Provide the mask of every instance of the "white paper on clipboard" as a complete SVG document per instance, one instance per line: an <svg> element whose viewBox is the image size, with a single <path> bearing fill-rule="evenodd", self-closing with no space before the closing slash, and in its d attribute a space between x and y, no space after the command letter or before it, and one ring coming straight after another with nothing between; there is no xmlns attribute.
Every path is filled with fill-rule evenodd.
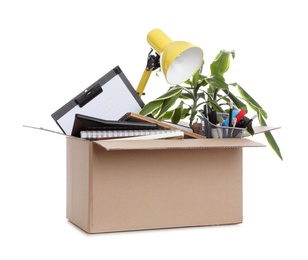
<svg viewBox="0 0 308 260"><path fill-rule="evenodd" d="M71 135L75 118L75 114L81 114L107 120L119 120L125 113L132 112L139 113L144 105L143 101L141 99L122 71L119 66L117 66L70 101L58 110L52 114L52 117L64 133L68 135ZM88 100L78 102L84 97L90 99ZM93 91L94 96L90 97Z"/></svg>

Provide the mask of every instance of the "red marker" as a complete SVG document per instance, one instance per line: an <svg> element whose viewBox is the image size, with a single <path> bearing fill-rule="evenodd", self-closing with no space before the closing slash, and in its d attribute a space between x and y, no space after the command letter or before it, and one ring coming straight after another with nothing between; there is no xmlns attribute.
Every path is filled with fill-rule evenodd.
<svg viewBox="0 0 308 260"><path fill-rule="evenodd" d="M243 118L246 113L246 111L242 109L241 109L238 114L237 114L235 118L236 118L236 123L237 123Z"/></svg>

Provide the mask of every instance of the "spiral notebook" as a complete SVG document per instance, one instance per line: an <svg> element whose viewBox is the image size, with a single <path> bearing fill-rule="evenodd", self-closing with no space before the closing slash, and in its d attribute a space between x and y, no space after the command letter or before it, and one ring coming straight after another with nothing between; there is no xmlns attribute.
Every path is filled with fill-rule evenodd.
<svg viewBox="0 0 308 260"><path fill-rule="evenodd" d="M133 140L160 139L171 139L178 138L180 139L184 137L184 135L183 131L179 130L157 130L151 129L149 130L97 130L81 131L80 133L80 137L86 139L90 140L109 139L115 139L124 138L127 140Z"/></svg>

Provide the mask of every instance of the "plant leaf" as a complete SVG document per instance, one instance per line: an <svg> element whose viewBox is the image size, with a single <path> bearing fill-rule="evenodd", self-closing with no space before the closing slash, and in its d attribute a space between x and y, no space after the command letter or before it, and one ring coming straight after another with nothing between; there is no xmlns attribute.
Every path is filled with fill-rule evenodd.
<svg viewBox="0 0 308 260"><path fill-rule="evenodd" d="M174 95L168 99L163 100L163 103L160 111L157 117L157 120L160 120L169 109L170 108L173 106L181 94L181 91L179 92L175 95ZM182 90L181 88L180 90Z"/></svg>
<svg viewBox="0 0 308 260"><path fill-rule="evenodd" d="M200 99L205 100L205 93L203 92L199 92L197 95L198 101ZM204 101L203 100L203 102L204 102Z"/></svg>
<svg viewBox="0 0 308 260"><path fill-rule="evenodd" d="M177 94L181 93L181 92L183 88L180 86L177 86L170 88L167 92L154 100L145 105L139 113L140 114L145 116L151 114L156 111L156 113L158 109L163 106L165 100L169 99L175 96L180 96ZM159 115L161 114L160 112Z"/></svg>
<svg viewBox="0 0 308 260"><path fill-rule="evenodd" d="M252 126L250 123L247 127L247 129L246 129L248 133L252 136L254 135L254 131Z"/></svg>
<svg viewBox="0 0 308 260"><path fill-rule="evenodd" d="M171 119L174 113L174 110L170 110L166 112L161 119L163 120L167 120Z"/></svg>
<svg viewBox="0 0 308 260"><path fill-rule="evenodd" d="M200 76L200 69L198 69L193 76L192 81L192 85L195 89L197 87Z"/></svg>
<svg viewBox="0 0 308 260"><path fill-rule="evenodd" d="M264 118L267 118L267 114L259 104L245 91L242 87L237 84L236 83L239 93L244 100L247 101L248 105L255 111L257 112L261 111L260 112Z"/></svg>
<svg viewBox="0 0 308 260"><path fill-rule="evenodd" d="M220 51L220 52L215 58L211 65L210 64L211 75L219 75L223 76L225 72L227 72L229 68L230 64L230 52L223 50Z"/></svg>
<svg viewBox="0 0 308 260"><path fill-rule="evenodd" d="M189 91L185 89L186 91L186 93L182 93L180 97L180 98L186 100L184 99L189 100L193 98L193 94Z"/></svg>
<svg viewBox="0 0 308 260"><path fill-rule="evenodd" d="M172 123L177 124L180 120L182 118L183 110L183 106L184 102L180 102L180 103L174 111L174 112L171 118Z"/></svg>
<svg viewBox="0 0 308 260"><path fill-rule="evenodd" d="M208 103L210 105L218 112L225 113L227 112L223 109L221 107L215 100L209 100Z"/></svg>
<svg viewBox="0 0 308 260"><path fill-rule="evenodd" d="M189 116L190 114L191 109L189 108L184 108L183 110L181 119L183 119Z"/></svg>
<svg viewBox="0 0 308 260"><path fill-rule="evenodd" d="M162 106L163 102L163 100L155 100L153 101L152 101L145 105L139 113L141 115L147 116L147 115L151 114Z"/></svg>
<svg viewBox="0 0 308 260"><path fill-rule="evenodd" d="M160 109L161 109L161 106L157 107L157 109L153 110L151 114L154 118L155 118L157 114L158 114Z"/></svg>
<svg viewBox="0 0 308 260"><path fill-rule="evenodd" d="M282 161L283 159L283 158L281 154L280 149L272 134L270 133L272 132L266 132L264 133L267 140L270 145L275 152ZM261 126L267 126L267 125L264 119L260 113L257 115L259 115L258 118Z"/></svg>
<svg viewBox="0 0 308 260"><path fill-rule="evenodd" d="M182 92L183 88L182 86L177 86L179 85L175 86L169 89L166 93L159 97L154 100L155 101L161 100L165 100L173 97L177 95Z"/></svg>
<svg viewBox="0 0 308 260"><path fill-rule="evenodd" d="M217 89L228 89L228 84L226 83L225 82L223 77L218 75L214 75L214 76L209 77L205 79L207 83L211 85L213 87Z"/></svg>
<svg viewBox="0 0 308 260"><path fill-rule="evenodd" d="M232 92L228 91L225 91L224 89L224 91L229 97L235 105L236 107L240 109L244 109L246 112L246 113L248 112L248 108L247 108L246 104L245 104L235 96Z"/></svg>

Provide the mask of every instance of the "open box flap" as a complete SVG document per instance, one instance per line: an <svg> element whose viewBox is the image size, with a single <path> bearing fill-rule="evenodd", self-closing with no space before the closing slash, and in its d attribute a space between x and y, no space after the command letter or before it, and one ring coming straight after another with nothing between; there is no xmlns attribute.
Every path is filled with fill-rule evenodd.
<svg viewBox="0 0 308 260"><path fill-rule="evenodd" d="M280 127L262 126L253 126L254 134L258 134L263 133L274 130L282 128ZM68 137L76 138L77 137L70 136L63 133L57 131L51 130L41 127L37 127L25 125L22 126L25 127L32 128L34 129L41 130L57 134L62 135ZM244 131L242 137L246 137L251 136L247 131ZM202 135L194 134L196 135L195 138L197 138L201 136ZM205 138L203 135L202 138Z"/></svg>
<svg viewBox="0 0 308 260"><path fill-rule="evenodd" d="M26 125L22 125L23 127L30 128L38 130L40 130L48 132L55 134L61 135L64 136L68 136L64 134L64 133L52 130L47 129L42 127L37 127Z"/></svg>
<svg viewBox="0 0 308 260"><path fill-rule="evenodd" d="M104 140L92 141L99 145L108 151L119 150L149 150L172 149L195 149L218 148L226 148L249 147L264 147L265 145L248 139L240 138L228 138L224 139L192 139L170 140L123 140L119 140L115 139L111 140Z"/></svg>
<svg viewBox="0 0 308 260"><path fill-rule="evenodd" d="M266 145L244 138L230 138L218 139L207 138L203 139L193 139L171 140L122 140L117 139L107 140L101 140L93 141L102 147L107 150L143 150L166 149L194 149L217 148L254 147L263 147ZM27 127L39 130L41 130L64 136L67 138L77 139L80 140L80 138L75 137L71 136L55 131L47 129L40 127L36 127L24 125L24 127ZM280 128L281 127L258 126L254 126L255 134L262 133ZM244 132L243 137L247 137L251 134ZM83 139L84 142L88 140Z"/></svg>
<svg viewBox="0 0 308 260"><path fill-rule="evenodd" d="M258 134L268 132L273 130L280 129L280 127L276 127L264 126L253 126L254 133L255 135ZM247 132L247 130L243 132L242 137L246 137L251 136L249 132Z"/></svg>

